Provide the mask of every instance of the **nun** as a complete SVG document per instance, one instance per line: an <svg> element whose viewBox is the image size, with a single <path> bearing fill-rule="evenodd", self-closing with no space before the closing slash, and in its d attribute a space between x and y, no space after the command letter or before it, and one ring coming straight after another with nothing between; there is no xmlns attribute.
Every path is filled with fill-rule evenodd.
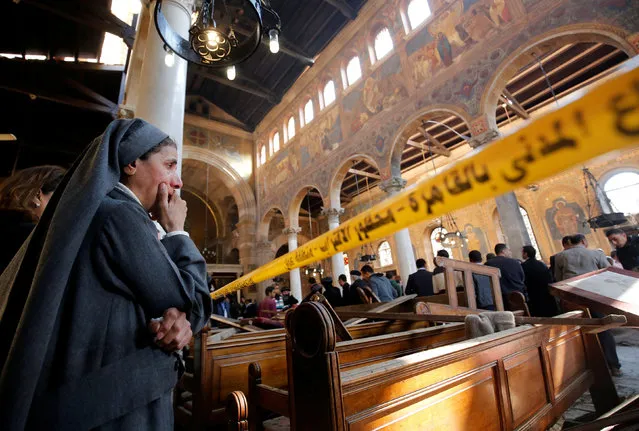
<svg viewBox="0 0 639 431"><path fill-rule="evenodd" d="M173 430L172 392L182 365L177 353L208 320L212 306L207 286L205 261L184 229L187 206L176 192L182 185L177 169L178 157L176 144L162 131L140 119L112 121L102 136L93 141L64 177L35 228L0 277L0 420L3 430L43 429L70 430ZM157 221L167 233L159 234L153 220Z"/></svg>

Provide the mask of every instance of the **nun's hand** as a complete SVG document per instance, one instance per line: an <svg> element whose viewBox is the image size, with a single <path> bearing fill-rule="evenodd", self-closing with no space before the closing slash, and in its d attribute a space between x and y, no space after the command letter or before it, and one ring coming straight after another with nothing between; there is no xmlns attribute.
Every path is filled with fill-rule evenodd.
<svg viewBox="0 0 639 431"><path fill-rule="evenodd" d="M175 308L168 308L163 314L162 319L152 320L149 324L149 329L155 336L155 343L165 351L170 352L180 350L189 343L192 336L191 324L186 317L186 314Z"/></svg>
<svg viewBox="0 0 639 431"><path fill-rule="evenodd" d="M159 185L158 202L159 214L157 214L157 219L166 232L183 231L187 212L187 203L176 193L169 195L168 186L164 183Z"/></svg>

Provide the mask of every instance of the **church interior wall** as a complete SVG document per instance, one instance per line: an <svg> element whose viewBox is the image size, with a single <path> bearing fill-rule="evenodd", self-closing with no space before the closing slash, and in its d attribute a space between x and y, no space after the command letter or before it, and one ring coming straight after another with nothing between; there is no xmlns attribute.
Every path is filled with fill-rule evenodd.
<svg viewBox="0 0 639 431"><path fill-rule="evenodd" d="M473 138L491 128L497 106L493 93L501 91L523 52L531 52L537 47L585 41L605 42L617 46L629 55L639 52L639 12L627 2L499 0L474 0L430 1L432 15L413 31L406 32L405 0L386 1L370 0L357 19L349 24L318 57L314 66L301 77L254 131L256 167L256 196L259 215L274 207L290 210L292 201L311 184L323 195L324 207L344 207L343 221L387 197L378 187L346 204L338 201L335 185L343 175L345 160L365 158L378 169L383 180L400 173L398 155L405 144L407 124L429 111L453 112L467 123ZM527 212L544 260L561 249L558 235L585 217L586 207L583 185L574 180L582 175L578 167L568 173L539 182L537 191L523 189L515 192ZM493 199L473 205L452 214L460 230L468 229L470 243L485 253L490 252L495 243L505 241ZM409 229L416 256L432 261L430 234L438 223L431 221L417 224ZM370 48L376 31L383 27L389 28L393 41L393 51L387 56L373 63ZM636 167L639 161L635 150L610 162L592 165L591 172L598 174L623 165ZM353 85L344 88L346 63L357 53L362 66L362 77ZM322 88L330 78L335 82L336 99L323 109ZM473 149L463 144L453 150L452 158L435 157L438 169ZM592 246L611 251L601 232L585 232ZM401 175L409 185L429 174L420 166ZM303 107L309 99L313 101L314 119L302 128ZM280 136L280 150L276 152L268 148L275 132ZM357 264L358 249L347 252L352 270ZM287 123L292 116L295 122L295 136L288 137ZM455 249L452 257L464 259L468 250ZM260 148L266 147L266 161L260 164ZM395 264L397 270L394 240L389 236ZM371 245L374 251L380 245L380 240ZM328 230L324 218L323 222L321 232ZM329 259L321 264L331 267Z"/></svg>

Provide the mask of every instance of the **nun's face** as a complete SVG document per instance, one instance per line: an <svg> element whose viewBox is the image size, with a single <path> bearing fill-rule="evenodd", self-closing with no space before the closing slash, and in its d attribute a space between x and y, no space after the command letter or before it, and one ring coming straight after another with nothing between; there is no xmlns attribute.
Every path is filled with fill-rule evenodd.
<svg viewBox="0 0 639 431"><path fill-rule="evenodd" d="M178 156L176 148L169 146L165 146L158 152L153 154L146 160L137 159L136 164L135 174L129 177L128 186L136 195L147 211L152 211L158 199L159 188L162 183L167 184L169 196L172 196L176 190L181 188L183 184L178 174L177 167Z"/></svg>

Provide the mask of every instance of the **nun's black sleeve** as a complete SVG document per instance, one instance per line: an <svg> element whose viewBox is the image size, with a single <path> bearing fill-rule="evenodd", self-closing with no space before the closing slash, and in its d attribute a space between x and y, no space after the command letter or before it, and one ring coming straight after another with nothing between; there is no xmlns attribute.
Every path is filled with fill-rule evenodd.
<svg viewBox="0 0 639 431"><path fill-rule="evenodd" d="M161 316L166 309L173 307L186 312L194 333L198 331L208 322L212 307L206 281L206 262L190 238L185 235L177 235L166 238L160 241L154 225L141 206L132 202L121 201L115 210L109 212L103 223L99 246L104 265L102 273L112 280L107 284L139 304L145 312L147 320Z"/></svg>

